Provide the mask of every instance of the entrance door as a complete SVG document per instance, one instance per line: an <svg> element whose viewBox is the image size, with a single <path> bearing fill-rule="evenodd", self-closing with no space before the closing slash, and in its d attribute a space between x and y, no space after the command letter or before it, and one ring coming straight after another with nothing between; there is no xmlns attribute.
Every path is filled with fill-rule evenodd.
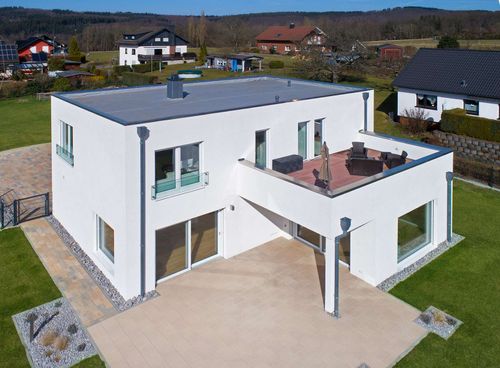
<svg viewBox="0 0 500 368"><path fill-rule="evenodd" d="M191 269L195 265L218 255L219 249L219 243L218 218L220 211L215 211L172 226L167 227L156 231L156 281L161 280L183 271Z"/></svg>
<svg viewBox="0 0 500 368"><path fill-rule="evenodd" d="M300 122L302 123L298 123L298 153L304 160L307 159L307 122Z"/></svg>
<svg viewBox="0 0 500 368"><path fill-rule="evenodd" d="M257 167L264 168L267 166L267 132L268 131L265 130L261 131L257 131L255 137L255 163Z"/></svg>

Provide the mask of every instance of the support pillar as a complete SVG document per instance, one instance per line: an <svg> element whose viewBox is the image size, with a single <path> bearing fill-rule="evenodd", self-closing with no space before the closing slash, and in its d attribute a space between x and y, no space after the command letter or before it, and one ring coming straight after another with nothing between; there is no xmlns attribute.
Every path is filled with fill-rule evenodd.
<svg viewBox="0 0 500 368"><path fill-rule="evenodd" d="M447 188L447 242L451 242L452 238L452 220L453 200L453 179L454 175L453 172L446 172Z"/></svg>
<svg viewBox="0 0 500 368"><path fill-rule="evenodd" d="M365 92L361 95L363 96L364 104L364 127L363 129L365 133L368 129L368 103L369 93L367 92Z"/></svg>
<svg viewBox="0 0 500 368"><path fill-rule="evenodd" d="M146 141L149 136L149 131L146 127L142 126L137 128L137 133L140 140L140 264L141 286L141 297L144 297L145 293L145 281L146 277L145 272L145 249L146 227L146 211L145 207L146 203L146 196L145 169Z"/></svg>

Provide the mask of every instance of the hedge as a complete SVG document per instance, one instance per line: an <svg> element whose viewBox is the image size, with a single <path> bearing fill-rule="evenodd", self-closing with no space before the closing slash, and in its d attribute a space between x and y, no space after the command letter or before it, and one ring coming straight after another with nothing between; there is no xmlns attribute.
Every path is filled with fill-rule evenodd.
<svg viewBox="0 0 500 368"><path fill-rule="evenodd" d="M129 86L133 86L151 84L157 82L157 78L154 76L145 75L140 73L131 72L127 72L122 75L123 79L123 83Z"/></svg>
<svg viewBox="0 0 500 368"><path fill-rule="evenodd" d="M280 60L273 60L269 62L269 68L272 69L279 69L284 68L284 62Z"/></svg>
<svg viewBox="0 0 500 368"><path fill-rule="evenodd" d="M124 65L120 66L114 66L112 71L118 75L122 75L123 73L132 71L131 67L127 65Z"/></svg>
<svg viewBox="0 0 500 368"><path fill-rule="evenodd" d="M132 65L132 68L133 72L138 73L145 73L159 70L159 62L153 62L153 68L151 68L151 63L139 64Z"/></svg>
<svg viewBox="0 0 500 368"><path fill-rule="evenodd" d="M464 109L453 109L443 111L441 116L440 129L445 132L453 133L491 141L500 142L500 121L479 117L467 115Z"/></svg>
<svg viewBox="0 0 500 368"><path fill-rule="evenodd" d="M456 155L454 158L454 171L459 174L468 177L476 179L486 183L491 186L500 186L500 167L493 163L489 163L479 162L474 160L470 160Z"/></svg>

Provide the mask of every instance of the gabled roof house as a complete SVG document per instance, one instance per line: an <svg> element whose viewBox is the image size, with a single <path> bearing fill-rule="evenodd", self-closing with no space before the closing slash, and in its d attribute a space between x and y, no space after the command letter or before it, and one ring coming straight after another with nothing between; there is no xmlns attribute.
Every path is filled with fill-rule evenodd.
<svg viewBox="0 0 500 368"><path fill-rule="evenodd" d="M261 52L284 54L300 51L304 46L313 47L318 47L322 49L326 47L327 36L322 30L317 27L311 26L297 26L293 23L291 23L287 26L270 26L256 37L256 44Z"/></svg>
<svg viewBox="0 0 500 368"><path fill-rule="evenodd" d="M465 109L468 114L492 119L500 119L500 51L491 51L460 49L420 49L413 58L394 80L393 84L398 90L398 115L404 115L404 109L420 108L424 109L432 120L440 122L442 110L458 108Z"/></svg>

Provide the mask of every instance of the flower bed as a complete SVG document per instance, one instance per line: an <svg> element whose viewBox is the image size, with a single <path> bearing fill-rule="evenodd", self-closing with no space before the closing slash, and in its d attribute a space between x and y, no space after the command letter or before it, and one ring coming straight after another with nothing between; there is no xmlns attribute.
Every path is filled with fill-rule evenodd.
<svg viewBox="0 0 500 368"><path fill-rule="evenodd" d="M12 318L22 341L26 348L28 357L33 367L69 367L80 361L96 354L96 350L86 331L68 301L64 298L60 298L53 301L15 315Z"/></svg>

